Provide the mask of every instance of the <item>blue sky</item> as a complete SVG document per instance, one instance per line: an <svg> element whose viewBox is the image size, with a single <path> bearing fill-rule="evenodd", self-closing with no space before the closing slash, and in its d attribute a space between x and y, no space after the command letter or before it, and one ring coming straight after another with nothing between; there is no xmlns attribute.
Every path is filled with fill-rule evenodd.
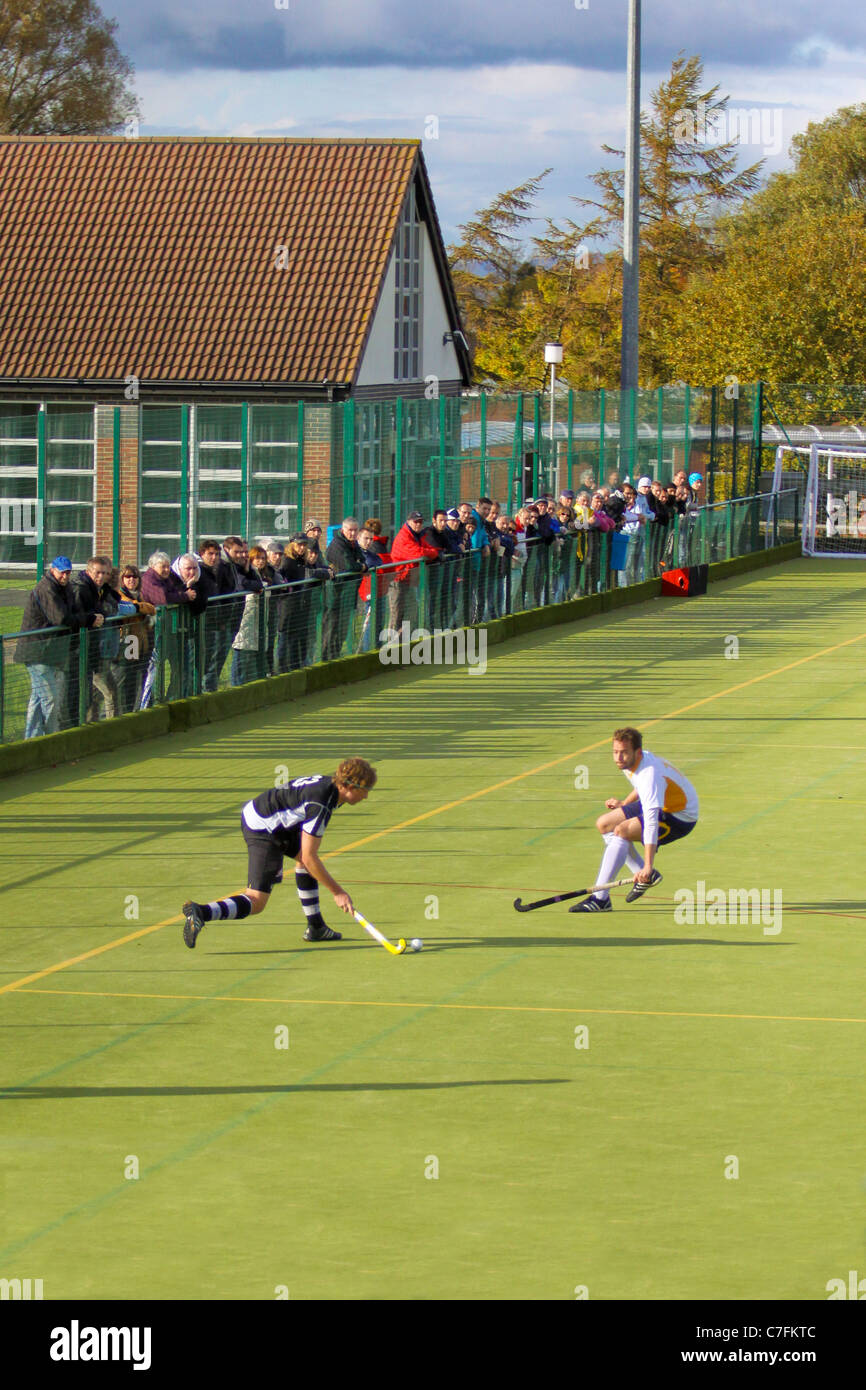
<svg viewBox="0 0 866 1390"><path fill-rule="evenodd" d="M117 41L136 68L135 86L143 108L142 134L421 137L446 240L456 236L458 225L500 192L552 165L538 208L540 218L576 214L568 195L590 193L587 175L606 161L601 144L621 145L624 137L626 0L443 0L185 0L183 7L158 0L106 0L101 9L118 22ZM644 0L642 93L644 104L678 52L701 54L708 86L717 82L741 116L743 164L766 156L765 172L785 166L791 136L840 107L866 101L866 10L845 0L771 0L762 6L746 0L707 5L688 0ZM764 110L763 127L744 113Z"/></svg>

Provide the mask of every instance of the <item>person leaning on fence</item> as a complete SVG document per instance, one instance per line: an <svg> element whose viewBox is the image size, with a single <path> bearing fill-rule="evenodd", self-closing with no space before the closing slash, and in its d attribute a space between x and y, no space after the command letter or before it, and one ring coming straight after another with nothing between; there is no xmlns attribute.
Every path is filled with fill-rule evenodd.
<svg viewBox="0 0 866 1390"><path fill-rule="evenodd" d="M194 604L200 612L203 600L193 584L181 578L180 573L173 568L169 555L163 551L156 551L149 558L148 567L142 576L142 598L156 608L188 608ZM151 706L156 674L160 659L169 670L169 681L164 697L169 700L181 697L181 665L185 652L184 641L186 633L180 629L180 613L176 630L172 631L168 625L176 620L165 615L161 639L156 635L147 670L140 708L145 709ZM178 562L192 559L199 574L198 556L182 556ZM187 573L192 573L192 568L185 567Z"/></svg>
<svg viewBox="0 0 866 1390"><path fill-rule="evenodd" d="M114 664L120 652L120 632L117 624L88 640L85 671L86 689L85 698L86 722L93 722L102 717L108 719L116 717L118 710L117 692L114 675ZM105 555L90 557L85 568L71 582L74 602L85 620L98 613L105 619L134 613L134 608L121 600L120 596L110 585L112 561ZM79 668L74 664L70 669L70 706L77 706L80 695L78 686Z"/></svg>
<svg viewBox="0 0 866 1390"><path fill-rule="evenodd" d="M230 685L237 686L262 677L265 673L265 656L262 633L260 632L262 593L265 586L260 575L252 563L251 554L246 542L242 542L231 551L231 558L237 575L239 591L247 595L241 611L241 616L232 644L232 657Z"/></svg>
<svg viewBox="0 0 866 1390"><path fill-rule="evenodd" d="M362 578L358 593L359 600L364 606L364 613L362 629L357 644L357 651L365 652L371 649L374 634L379 630L384 592L388 589L389 575L378 576L376 593L377 611L375 615L371 613L372 593L371 571L382 568L390 563L390 554L374 550L372 544L374 537L366 527L362 527L358 535L358 543L364 558L367 571Z"/></svg>
<svg viewBox="0 0 866 1390"><path fill-rule="evenodd" d="M67 556L57 556L28 596L22 616L22 636L16 641L14 661L27 666L31 684L31 693L27 711L24 737L29 738L56 732L69 723L66 702L66 674L72 656L77 657L77 645L71 637L85 626L100 627L104 621L102 614L94 614L86 621L76 607L69 587L72 565ZM47 637L40 636L41 631L53 628L63 629ZM77 710L72 722L77 724Z"/></svg>
<svg viewBox="0 0 866 1390"><path fill-rule="evenodd" d="M156 611L154 605L141 599L141 573L136 565L128 564L120 567L116 589L123 602L133 605L136 615L135 620L123 626L120 651L114 665L115 683L118 693L119 714L130 713L139 709L152 640L153 617Z"/></svg>
<svg viewBox="0 0 866 1390"><path fill-rule="evenodd" d="M308 548L314 551L317 564L325 564L325 557L321 548L322 525L316 518L309 518L303 528Z"/></svg>
<svg viewBox="0 0 866 1390"><path fill-rule="evenodd" d="M356 600L362 577L367 569L357 538L360 530L357 518L349 516L343 520L340 531L335 534L327 549L327 562L334 572L334 582L326 586L324 598L325 603L322 660L332 660L340 656L356 610Z"/></svg>
<svg viewBox="0 0 866 1390"><path fill-rule="evenodd" d="M410 513L402 527L398 531L390 550L392 562L400 564L400 568L394 571L389 592L390 626L393 631L399 631L404 617L411 592L417 590L419 584L420 564L440 561L440 551L423 539L423 514L417 510Z"/></svg>
<svg viewBox="0 0 866 1390"><path fill-rule="evenodd" d="M290 537L283 551L277 573L277 580L280 587L271 598L271 604L276 613L276 644L274 652L274 673L285 673L306 666L310 640L310 614L312 603L312 586L296 587L311 577L311 568L308 564L309 553L304 533L299 531Z"/></svg>

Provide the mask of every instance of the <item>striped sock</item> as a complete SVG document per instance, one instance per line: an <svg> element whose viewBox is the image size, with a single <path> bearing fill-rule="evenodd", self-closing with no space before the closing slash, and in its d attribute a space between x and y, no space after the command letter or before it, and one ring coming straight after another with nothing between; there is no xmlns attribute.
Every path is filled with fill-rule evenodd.
<svg viewBox="0 0 866 1390"><path fill-rule="evenodd" d="M319 895L319 886L317 880L304 870L296 868L295 875L297 891L305 914L311 926L322 928L325 924L320 912Z"/></svg>
<svg viewBox="0 0 866 1390"><path fill-rule="evenodd" d="M251 899L245 895L234 895L225 899L219 900L202 906L202 917L206 921L233 919L243 919L251 915L252 909Z"/></svg>

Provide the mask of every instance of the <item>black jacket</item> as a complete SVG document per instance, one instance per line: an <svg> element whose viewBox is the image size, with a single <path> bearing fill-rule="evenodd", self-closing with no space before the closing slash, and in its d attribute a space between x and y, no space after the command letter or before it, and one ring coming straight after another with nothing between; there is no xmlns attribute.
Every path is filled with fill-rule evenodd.
<svg viewBox="0 0 866 1390"><path fill-rule="evenodd" d="M337 574L351 573L362 574L366 569L363 553L357 542L348 540L341 531L336 534L327 549L327 563L336 569Z"/></svg>
<svg viewBox="0 0 866 1390"><path fill-rule="evenodd" d="M49 571L38 582L27 598L22 619L22 631L36 633L46 628L61 627L70 632L76 632L85 626L93 627L95 614L85 619L76 606L73 592L65 585L60 584ZM15 661L22 664L42 664L61 667L66 664L69 653L69 636L58 634L55 638L45 639L36 636L20 638L16 645Z"/></svg>

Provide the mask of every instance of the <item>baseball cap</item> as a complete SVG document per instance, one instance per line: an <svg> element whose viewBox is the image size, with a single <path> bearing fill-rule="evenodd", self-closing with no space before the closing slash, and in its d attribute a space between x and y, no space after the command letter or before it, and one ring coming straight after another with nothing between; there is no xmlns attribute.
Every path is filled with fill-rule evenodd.
<svg viewBox="0 0 866 1390"><path fill-rule="evenodd" d="M575 497L575 492L572 490L565 490L560 495L564 497L573 500Z"/></svg>
<svg viewBox="0 0 866 1390"><path fill-rule="evenodd" d="M694 472L688 475L688 481L689 485L693 485L698 482L702 482L704 477L698 472Z"/></svg>
<svg viewBox="0 0 866 1390"><path fill-rule="evenodd" d="M310 518L305 522L304 531L306 532L312 529L321 529L321 524L316 518Z"/></svg>
<svg viewBox="0 0 866 1390"><path fill-rule="evenodd" d="M457 508L451 508L446 512L446 516L450 519L459 519L459 512Z"/></svg>
<svg viewBox="0 0 866 1390"><path fill-rule="evenodd" d="M284 546L282 542L277 540L268 540L265 547L267 552L276 553L284 553Z"/></svg>
<svg viewBox="0 0 866 1390"><path fill-rule="evenodd" d="M652 481L650 477L646 476L642 476L639 480L638 484L638 488L645 487L643 486L649 487L652 485Z"/></svg>
<svg viewBox="0 0 866 1390"><path fill-rule="evenodd" d="M51 568L61 571L71 571L73 567L69 558L61 555L56 557L51 563Z"/></svg>
<svg viewBox="0 0 866 1390"><path fill-rule="evenodd" d="M419 511L415 510L410 513L407 519L410 520L416 520L418 521L423 520L423 514Z"/></svg>
<svg viewBox="0 0 866 1390"><path fill-rule="evenodd" d="M300 531L293 534L290 538L290 543L295 543L297 542L306 543L306 534Z"/></svg>

